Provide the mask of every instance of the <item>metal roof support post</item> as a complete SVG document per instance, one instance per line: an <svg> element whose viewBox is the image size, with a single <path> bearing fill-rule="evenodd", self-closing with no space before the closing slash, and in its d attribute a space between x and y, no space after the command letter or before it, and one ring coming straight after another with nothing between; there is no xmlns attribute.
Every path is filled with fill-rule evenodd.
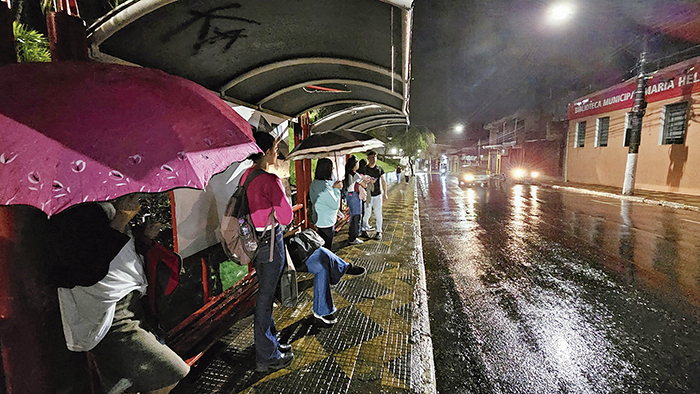
<svg viewBox="0 0 700 394"><path fill-rule="evenodd" d="M302 229L309 228L308 217L308 213L307 198L311 181L311 159L295 160L296 184L296 204L302 204L303 208L296 212L296 219L297 223L303 222ZM298 123L294 123L294 142L296 146L303 140L309 137L310 133L310 126L308 112L298 117Z"/></svg>
<svg viewBox="0 0 700 394"><path fill-rule="evenodd" d="M403 62L403 70L402 75L404 82L403 96L404 104L403 112L408 118L409 112L410 91L411 69L410 65L411 61L412 24L413 20L413 8L403 11L403 53L404 57Z"/></svg>
<svg viewBox="0 0 700 394"><path fill-rule="evenodd" d="M17 57L14 40L13 29L13 16L9 0L0 0L0 66L11 64L17 62Z"/></svg>
<svg viewBox="0 0 700 394"><path fill-rule="evenodd" d="M47 25L49 44L52 61L82 60L89 61L86 28L84 21L80 18L77 6L76 0L57 0L56 4L57 10L50 12L47 16Z"/></svg>

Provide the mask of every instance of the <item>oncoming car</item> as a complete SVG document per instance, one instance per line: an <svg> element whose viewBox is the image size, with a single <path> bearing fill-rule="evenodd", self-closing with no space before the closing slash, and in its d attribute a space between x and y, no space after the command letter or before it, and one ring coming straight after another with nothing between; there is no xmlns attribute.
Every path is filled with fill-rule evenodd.
<svg viewBox="0 0 700 394"><path fill-rule="evenodd" d="M540 176L539 172L535 170L531 170L523 167L518 167L511 170L510 174L510 178L519 183L532 183L537 182Z"/></svg>
<svg viewBox="0 0 700 394"><path fill-rule="evenodd" d="M490 181L490 176L484 168L473 166L466 166L468 167L463 167L458 175L459 185L475 186L479 186L481 187L488 186Z"/></svg>

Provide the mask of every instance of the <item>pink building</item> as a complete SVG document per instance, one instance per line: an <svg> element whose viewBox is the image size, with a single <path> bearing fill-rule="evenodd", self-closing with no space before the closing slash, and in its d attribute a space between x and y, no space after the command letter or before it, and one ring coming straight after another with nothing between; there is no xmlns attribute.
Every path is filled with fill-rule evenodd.
<svg viewBox="0 0 700 394"><path fill-rule="evenodd" d="M696 116L700 94L700 58L694 58L657 71L647 80L646 99L648 103L642 126L635 188L642 189L700 195L700 125ZM569 104L568 113L569 125L566 148L565 180L572 182L616 186L622 187L624 178L629 143L630 113L633 106L636 83L634 78L617 85L581 98Z"/></svg>

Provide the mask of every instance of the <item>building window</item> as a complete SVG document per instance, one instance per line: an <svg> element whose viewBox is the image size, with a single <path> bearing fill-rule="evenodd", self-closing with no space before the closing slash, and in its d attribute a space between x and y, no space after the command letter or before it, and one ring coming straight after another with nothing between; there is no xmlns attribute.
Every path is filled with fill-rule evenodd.
<svg viewBox="0 0 700 394"><path fill-rule="evenodd" d="M661 144L684 144L685 134L687 126L687 116L688 102L683 102L664 106L662 111L661 120L661 132L662 136L661 140Z"/></svg>
<svg viewBox="0 0 700 394"><path fill-rule="evenodd" d="M578 148L584 147L585 136L586 122L584 121L577 123L577 124L575 140L575 147Z"/></svg>
<svg viewBox="0 0 700 394"><path fill-rule="evenodd" d="M624 135L623 146L625 147L629 147L630 143L631 131L631 124L633 113L634 112L629 112L625 114Z"/></svg>
<svg viewBox="0 0 700 394"><path fill-rule="evenodd" d="M604 117L602 118L598 118L596 124L596 134L595 147L606 147L608 143L609 125L610 117Z"/></svg>

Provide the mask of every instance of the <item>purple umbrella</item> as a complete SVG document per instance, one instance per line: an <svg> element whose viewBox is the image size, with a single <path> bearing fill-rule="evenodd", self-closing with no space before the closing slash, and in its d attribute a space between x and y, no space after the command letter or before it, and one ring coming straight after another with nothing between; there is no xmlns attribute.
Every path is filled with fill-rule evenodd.
<svg viewBox="0 0 700 394"><path fill-rule="evenodd" d="M233 162L244 160L250 153L259 151L254 142L249 124L216 95L193 82L152 69L86 62L55 62L11 65L0 69L0 205L25 204L37 207L50 216L72 205L89 201L103 201L134 192L159 192L180 187L203 189L212 175L222 171Z"/></svg>

